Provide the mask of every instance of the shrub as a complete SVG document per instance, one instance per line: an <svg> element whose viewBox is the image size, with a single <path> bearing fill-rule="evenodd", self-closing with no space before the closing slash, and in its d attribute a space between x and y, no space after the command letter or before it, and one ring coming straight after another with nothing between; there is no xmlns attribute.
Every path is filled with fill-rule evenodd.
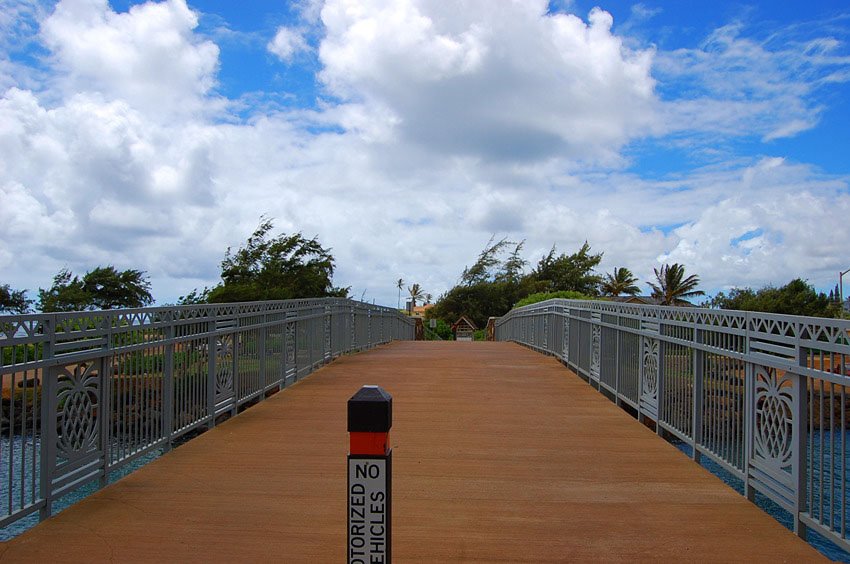
<svg viewBox="0 0 850 564"><path fill-rule="evenodd" d="M564 299L579 299L588 300L592 298L580 292L572 291L557 291L555 292L542 292L531 294L516 303L513 308L515 308L557 298Z"/></svg>

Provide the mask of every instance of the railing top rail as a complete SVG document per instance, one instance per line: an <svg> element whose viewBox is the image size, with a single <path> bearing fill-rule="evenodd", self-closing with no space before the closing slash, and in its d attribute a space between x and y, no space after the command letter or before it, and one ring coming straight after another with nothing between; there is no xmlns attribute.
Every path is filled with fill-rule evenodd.
<svg viewBox="0 0 850 564"><path fill-rule="evenodd" d="M497 325L502 324L513 316L531 313L553 307L559 307L580 310L587 310L645 317L660 318L664 321L685 321L693 323L706 323L721 317L747 320L747 325L757 330L759 322L778 323L788 323L822 327L850 331L850 320L746 311L674 306L665 306L645 304L627 304L602 300L579 300L555 298L545 301L516 308L496 320Z"/></svg>
<svg viewBox="0 0 850 564"><path fill-rule="evenodd" d="M416 322L396 309L343 298L316 298L306 299L173 306L8 315L0 315L0 347L11 347L19 345L37 345L49 343L55 345L57 354L64 353L69 346L77 353L84 349L113 348L113 336L136 331L160 331L159 340L166 340L165 330L170 327L178 327L201 323L216 324L205 329L193 328L192 334L226 331L230 329L243 330L250 326L294 320L302 320L308 317L345 312L396 319L411 328ZM180 332L176 339L188 336ZM146 340L153 340L149 334ZM40 359L32 358L31 363Z"/></svg>
<svg viewBox="0 0 850 564"><path fill-rule="evenodd" d="M10 314L0 314L0 320L7 321L12 318L25 321L50 319L58 317L68 318L73 317L90 317L124 315L144 313L158 313L178 311L248 311L252 310L261 311L271 311L283 309L292 309L304 307L344 305L350 307L364 308L377 311L395 312L404 315L397 309L392 307L362 302L345 298L338 298L328 297L321 298L278 300L201 304L179 305L170 305L135 308L121 308L98 310L86 310L44 313Z"/></svg>
<svg viewBox="0 0 850 564"><path fill-rule="evenodd" d="M393 307L379 305L343 298L313 298L311 299L274 300L262 301L203 304L160 306L137 308L124 308L43 313L11 314L0 314L0 323L43 321L57 319L90 319L139 315L167 314L177 312L204 312L215 315L225 313L235 314L260 313L324 306L342 306L373 311L395 313L413 323L413 321ZM0 331L0 340L4 332Z"/></svg>

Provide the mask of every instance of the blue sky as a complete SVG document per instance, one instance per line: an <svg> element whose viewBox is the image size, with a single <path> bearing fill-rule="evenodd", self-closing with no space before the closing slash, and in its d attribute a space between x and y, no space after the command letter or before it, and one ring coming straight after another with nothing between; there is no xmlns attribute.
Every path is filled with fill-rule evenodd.
<svg viewBox="0 0 850 564"><path fill-rule="evenodd" d="M296 2L137 2L0 0L0 224L0 282L37 291L63 266L81 273L102 263L148 271L158 302L170 302L193 288L215 283L224 249L241 244L264 215L272 217L278 230L316 235L337 257L336 284L387 305L396 299L395 279L418 282L435 297L450 287L493 234L523 241L531 267L552 245L571 253L586 240L604 255L602 271L626 265L644 281L664 262L679 262L702 278L705 291L783 283L799 276L828 291L850 264L850 164L850 9L840 2L748 4L732 2L467 2L307 0Z"/></svg>

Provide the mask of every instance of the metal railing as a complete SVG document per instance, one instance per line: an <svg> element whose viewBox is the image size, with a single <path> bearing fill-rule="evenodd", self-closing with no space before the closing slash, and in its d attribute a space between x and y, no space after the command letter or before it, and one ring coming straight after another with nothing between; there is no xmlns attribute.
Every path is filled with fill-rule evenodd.
<svg viewBox="0 0 850 564"><path fill-rule="evenodd" d="M414 323L396 310L343 299L317 299L8 316L0 316L0 382L2 386L2 413L0 417L0 528L38 511L41 519L50 516L55 500L95 480L105 483L108 475L156 449L166 450L185 434L215 425L217 416L236 413L238 408L288 386L339 355L368 348L397 339L413 339Z"/></svg>
<svg viewBox="0 0 850 564"><path fill-rule="evenodd" d="M661 307L593 301L555 299L513 310L496 322L496 339L514 341L555 356L619 405L628 405L641 420L655 420L658 434L667 433L690 445L694 458L707 457L743 482L746 496L752 500L759 491L791 514L796 534L805 538L808 527L849 551L847 531L850 504L848 488L850 417L847 388L850 384L850 321L683 307Z"/></svg>

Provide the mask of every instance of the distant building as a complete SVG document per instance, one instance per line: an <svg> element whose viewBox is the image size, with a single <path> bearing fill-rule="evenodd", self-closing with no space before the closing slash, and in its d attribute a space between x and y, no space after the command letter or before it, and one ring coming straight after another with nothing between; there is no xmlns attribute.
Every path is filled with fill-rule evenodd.
<svg viewBox="0 0 850 564"><path fill-rule="evenodd" d="M413 317L424 318L426 313L428 309L432 308L435 304L426 304L419 306L413 307L411 315Z"/></svg>
<svg viewBox="0 0 850 564"><path fill-rule="evenodd" d="M457 341L474 341L474 334L477 329L477 327L470 319L465 316L461 316L452 326L452 330L454 333Z"/></svg>

